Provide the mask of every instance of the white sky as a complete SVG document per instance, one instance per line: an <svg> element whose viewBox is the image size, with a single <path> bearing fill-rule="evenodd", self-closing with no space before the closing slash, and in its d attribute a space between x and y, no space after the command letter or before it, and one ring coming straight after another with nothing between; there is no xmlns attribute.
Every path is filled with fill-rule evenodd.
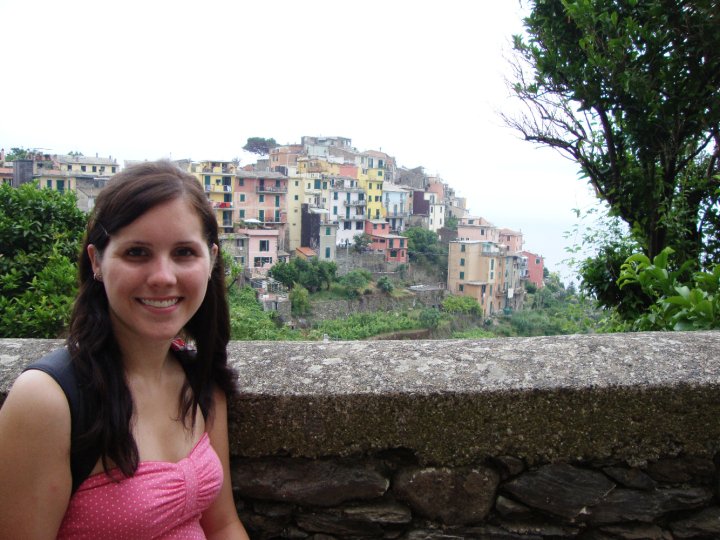
<svg viewBox="0 0 720 540"><path fill-rule="evenodd" d="M584 181L578 178L576 166L551 150L536 148L503 125L498 113L516 108L504 81L512 34L522 31L521 8L517 0L382 1L378 0L175 1L122 1L0 0L0 36L4 45L0 147L41 148L59 154L73 150L120 159L190 158L195 160L240 158L243 164L255 159L241 150L249 136L274 137L280 144L299 142L302 135L336 135L350 138L358 150L380 149L395 157L399 166L423 166L429 174L438 174L466 198L473 214L487 218L497 226L523 230L526 249L542 254L551 270L560 270L566 243L562 233L577 223L572 208L587 208L595 204Z"/></svg>

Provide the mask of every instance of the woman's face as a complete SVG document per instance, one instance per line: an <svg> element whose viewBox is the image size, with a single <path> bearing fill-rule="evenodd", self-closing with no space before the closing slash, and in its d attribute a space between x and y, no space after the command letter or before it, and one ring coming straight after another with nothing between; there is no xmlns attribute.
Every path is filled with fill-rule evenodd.
<svg viewBox="0 0 720 540"><path fill-rule="evenodd" d="M116 338L121 345L129 345L172 340L192 317L204 299L210 274L218 251L218 246L208 247L199 216L186 200L179 198L154 207L125 227L113 233L102 255L91 244L87 248L95 274L101 274L109 304L110 316Z"/></svg>

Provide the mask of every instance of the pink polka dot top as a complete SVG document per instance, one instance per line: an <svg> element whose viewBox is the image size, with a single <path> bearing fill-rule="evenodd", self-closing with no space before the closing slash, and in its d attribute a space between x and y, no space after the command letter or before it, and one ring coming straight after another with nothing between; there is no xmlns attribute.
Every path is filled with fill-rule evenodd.
<svg viewBox="0 0 720 540"><path fill-rule="evenodd" d="M212 503L220 491L223 481L223 472L221 463L211 444L206 432L187 457L176 463L152 461L141 462L134 476L116 482L103 472L91 476L82 483L71 499L58 534L58 539L148 540L153 539L206 539L199 522L201 515Z"/></svg>

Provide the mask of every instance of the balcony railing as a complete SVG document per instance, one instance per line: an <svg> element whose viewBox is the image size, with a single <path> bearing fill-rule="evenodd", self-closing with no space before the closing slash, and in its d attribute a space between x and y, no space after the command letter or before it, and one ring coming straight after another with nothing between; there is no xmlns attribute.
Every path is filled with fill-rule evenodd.
<svg viewBox="0 0 720 540"><path fill-rule="evenodd" d="M352 207L356 207L365 206L367 205L367 201L363 200L357 200L355 201L345 201L345 206Z"/></svg>
<svg viewBox="0 0 720 540"><path fill-rule="evenodd" d="M213 208L218 209L226 210L230 210L234 208L234 206L232 202L213 202L212 205Z"/></svg>
<svg viewBox="0 0 720 540"><path fill-rule="evenodd" d="M256 186L256 193L273 193L284 194L288 192L287 187L263 186Z"/></svg>

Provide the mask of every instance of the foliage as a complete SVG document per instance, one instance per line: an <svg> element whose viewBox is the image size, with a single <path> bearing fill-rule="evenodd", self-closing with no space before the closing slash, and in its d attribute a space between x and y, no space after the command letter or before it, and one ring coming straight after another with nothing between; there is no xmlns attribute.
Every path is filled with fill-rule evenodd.
<svg viewBox="0 0 720 540"><path fill-rule="evenodd" d="M433 329L437 328L441 320L442 316L439 310L435 308L424 308L420 313L418 319L420 323L424 328Z"/></svg>
<svg viewBox="0 0 720 540"><path fill-rule="evenodd" d="M354 269L349 272L340 278L340 284L345 287L346 292L349 297L352 298L356 297L365 292L372 279L372 274L368 270L362 269Z"/></svg>
<svg viewBox="0 0 720 540"><path fill-rule="evenodd" d="M459 221L457 217L455 215L451 214L446 218L445 223L445 228L455 231L457 231Z"/></svg>
<svg viewBox="0 0 720 540"><path fill-rule="evenodd" d="M476 299L471 297L454 295L447 295L442 303L442 310L448 313L456 313L469 314L478 316L482 315L482 308Z"/></svg>
<svg viewBox="0 0 720 540"><path fill-rule="evenodd" d="M221 252L226 276L225 280L226 282L226 288L229 289L233 287L242 273L242 267L228 251L222 248Z"/></svg>
<svg viewBox="0 0 720 540"><path fill-rule="evenodd" d="M74 157L82 157L85 155L81 152L77 151L71 151L66 155Z"/></svg>
<svg viewBox="0 0 720 540"><path fill-rule="evenodd" d="M5 185L0 186L0 337L32 337L53 338L60 334L68 322L72 303L76 293L76 264L80 243L87 217L77 208L74 194L36 188L35 184L29 183L16 188Z"/></svg>
<svg viewBox="0 0 720 540"><path fill-rule="evenodd" d="M375 312L371 313L365 312L361 313L354 313L343 319L324 321L315 326L319 334L328 334L332 339L355 340L363 339L384 333L419 328L420 326L417 320L406 313Z"/></svg>
<svg viewBox="0 0 720 540"><path fill-rule="evenodd" d="M289 296L291 304L292 313L296 315L306 315L310 310L309 291L301 285L295 284L291 291Z"/></svg>
<svg viewBox="0 0 720 540"><path fill-rule="evenodd" d="M447 267L448 249L446 245L440 243L437 234L427 229L420 227L410 227L404 233L408 240L408 254L411 262L424 266L439 270L442 275L446 275L447 271Z"/></svg>
<svg viewBox="0 0 720 540"><path fill-rule="evenodd" d="M278 145L274 138L252 137L248 138L245 146L243 146L243 150L260 155L268 155L271 149L277 147Z"/></svg>
<svg viewBox="0 0 720 540"><path fill-rule="evenodd" d="M537 290L537 288L536 284L528 280L525 284L525 291L530 294L534 294Z"/></svg>
<svg viewBox="0 0 720 540"><path fill-rule="evenodd" d="M394 288L394 286L390 280L387 276L383 276L377 280L376 285L378 289L385 293L391 293Z"/></svg>
<svg viewBox="0 0 720 540"><path fill-rule="evenodd" d="M316 258L306 259L296 257L288 263L281 261L277 262L269 271L269 275L280 282L288 288L293 288L295 284L299 284L306 288L309 292L317 292L324 284L327 290L333 281L335 281L337 269L336 263L327 261L320 261Z"/></svg>
<svg viewBox="0 0 720 540"><path fill-rule="evenodd" d="M241 288L234 288L229 291L228 297L230 312L231 340L297 340L303 338L300 333L276 324L272 313L264 311L261 305L257 300L255 291L249 285Z"/></svg>
<svg viewBox="0 0 720 540"><path fill-rule="evenodd" d="M360 234L353 237L353 250L358 253L361 253L366 251L371 243L371 236L364 232Z"/></svg>
<svg viewBox="0 0 720 540"><path fill-rule="evenodd" d="M720 56L713 52L720 49L716 2L667 2L659 0L598 0L593 2L564 0L533 0L531 13L524 22L528 38L515 36L514 47L517 52L514 91L531 112L520 118L506 118L509 124L518 129L527 140L557 149L575 161L598 195L609 204L612 213L628 224L632 238L651 259L669 245L674 249L676 261L706 262L718 259L717 245L707 241L718 236L718 145L720 132ZM715 144L715 154L706 154Z"/></svg>
<svg viewBox="0 0 720 540"><path fill-rule="evenodd" d="M6 155L4 160L7 162L18 160L27 159L30 154L35 151L32 149L26 149L22 147L12 147Z"/></svg>
<svg viewBox="0 0 720 540"><path fill-rule="evenodd" d="M631 326L633 330L688 330L720 328L720 264L716 264L711 271L694 272L688 282L682 280L691 263L687 263L678 270L672 271L668 270L668 260L672 252L672 248L666 248L651 261L645 254L633 254L622 266L618 283L621 288L631 285L640 285L642 291L655 301L648 311L640 315Z"/></svg>

